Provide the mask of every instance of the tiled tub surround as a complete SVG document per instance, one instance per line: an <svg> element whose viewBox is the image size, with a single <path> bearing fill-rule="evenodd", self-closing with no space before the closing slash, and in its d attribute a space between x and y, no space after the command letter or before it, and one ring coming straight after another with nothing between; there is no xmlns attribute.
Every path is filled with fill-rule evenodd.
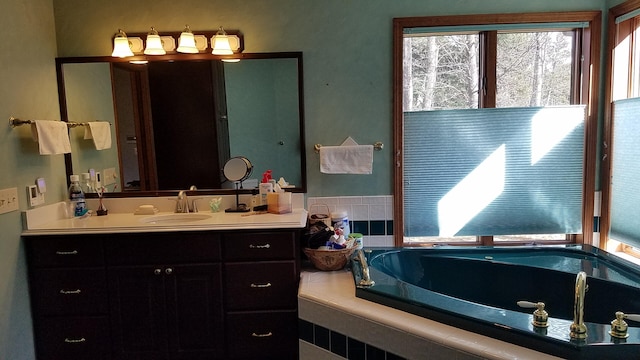
<svg viewBox="0 0 640 360"><path fill-rule="evenodd" d="M543 360L560 359L546 354L440 323L418 316L355 297L355 285L351 273L347 271L325 272L309 270L302 272L298 296L299 317L304 325L309 323L322 332L328 328L329 342L333 338L342 339L341 334L347 337L347 357L338 345L335 349L329 344L331 350L325 350L322 344L315 345L300 339L300 358L306 360L331 359L384 359L380 354L385 354L387 359L441 359L446 360L497 359ZM349 343L360 347L365 344L365 350L357 349L349 357L348 349Z"/></svg>
<svg viewBox="0 0 640 360"><path fill-rule="evenodd" d="M309 197L307 200L307 209L311 211L326 208L314 205L327 205L330 212L339 211L346 211L349 218L351 232L362 233L364 236L364 242L365 246L394 246L393 231L393 196L389 195L383 195L381 196L350 196L328 197Z"/></svg>

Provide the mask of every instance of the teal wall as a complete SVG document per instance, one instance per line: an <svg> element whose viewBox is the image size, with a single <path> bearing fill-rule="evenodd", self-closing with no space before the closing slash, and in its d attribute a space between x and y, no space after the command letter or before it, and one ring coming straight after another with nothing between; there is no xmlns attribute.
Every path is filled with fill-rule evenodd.
<svg viewBox="0 0 640 360"><path fill-rule="evenodd" d="M115 129L115 121L111 75L109 64L105 63L75 64L64 64L65 84L65 90L67 102L67 110L68 120L72 122L106 121L112 124L112 129ZM120 174L117 148L114 144L110 149L96 150L93 141L84 139L86 127L77 127L71 129L69 133L72 150L73 174L87 173L91 167L97 171L109 168L115 168L116 173ZM112 133L112 143L116 144L116 139ZM109 186L109 191L114 187Z"/></svg>
<svg viewBox="0 0 640 360"><path fill-rule="evenodd" d="M26 210L26 185L34 184L37 177L45 177L48 188L46 203L59 202L65 194L64 155L38 156L38 146L31 138L29 126L23 126L13 129L6 125L10 116L26 119L60 119L58 102L54 59L56 55L56 42L52 0L3 0L0 15L0 33L5 34L0 55L0 118L3 124L0 128L0 189L18 187L20 210ZM0 214L0 358L10 360L34 359L34 355L24 252L19 238L22 228L20 212Z"/></svg>
<svg viewBox="0 0 640 360"><path fill-rule="evenodd" d="M119 27L129 32L145 32L153 25L160 31L180 31L187 23L195 30L215 30L221 25L228 29L239 29L245 35L245 52L303 51L305 92L308 194L312 196L355 195L392 195L392 122L391 118L392 80L391 55L392 17L458 14L586 10L605 10L606 5L617 5L619 0L547 0L525 1L501 0L408 0L400 1L378 0L255 0L233 1L209 0L139 0L3 0L0 27L5 36L0 54L0 120L12 116L36 119L59 119L54 62L55 56L101 56L110 54L112 37ZM0 358L14 360L33 359L32 336L23 250L19 238L22 227L19 212L0 214ZM26 126L14 129L5 126L0 129L0 188L19 187L20 210L26 210L26 186L42 175L48 182L47 204L64 199L66 191L63 155L39 156ZM324 175L319 173L317 155L311 150L314 143L332 145L341 142L348 135L362 143L385 142L386 150L375 154L373 175Z"/></svg>
<svg viewBox="0 0 640 360"><path fill-rule="evenodd" d="M525 1L501 0L408 0L400 1L378 0L246 0L242 1L200 0L171 1L167 0L142 1L54 0L59 56L94 56L111 54L111 37L120 27L128 32L147 32L152 25L159 31L179 31L188 23L193 30L214 30L221 26L242 31L245 41L245 52L302 51L304 55L304 76L308 194L312 196L357 195L388 195L392 193L392 64L392 19L396 17L475 13L531 12L604 9L605 0L547 0ZM318 155L312 151L313 144L335 145L341 143L349 135L360 143L367 144L382 141L386 146L384 151L375 153L373 175L326 175L320 173Z"/></svg>
<svg viewBox="0 0 640 360"><path fill-rule="evenodd" d="M229 134L230 139L238 139L242 141L231 141L230 148L230 156L247 156L253 166L252 178L261 181L262 175L266 170L272 170L272 175L276 181L282 176L291 184L301 184L300 159L300 144L296 141L300 136L299 119L297 63L296 59L276 59L262 60L248 60L232 63L224 63L224 68ZM283 145L278 144L282 141Z"/></svg>

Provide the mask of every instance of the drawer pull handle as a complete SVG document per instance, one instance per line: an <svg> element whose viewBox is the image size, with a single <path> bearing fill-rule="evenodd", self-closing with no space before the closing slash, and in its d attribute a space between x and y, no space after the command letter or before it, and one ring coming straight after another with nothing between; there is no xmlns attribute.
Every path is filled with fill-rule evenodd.
<svg viewBox="0 0 640 360"><path fill-rule="evenodd" d="M265 284L257 284L253 283L250 285L252 289L253 288L265 288L270 287L273 285L269 282Z"/></svg>
<svg viewBox="0 0 640 360"><path fill-rule="evenodd" d="M249 247L251 249L268 249L272 246L271 245L267 243L268 244L260 245L256 245L250 244Z"/></svg>
<svg viewBox="0 0 640 360"><path fill-rule="evenodd" d="M262 338L265 337L269 337L273 336L272 332L264 333L260 334L253 332L252 335L254 337Z"/></svg>
<svg viewBox="0 0 640 360"><path fill-rule="evenodd" d="M169 275L173 273L173 269L171 268L167 268L166 270L165 268L165 272L168 276Z"/></svg>
<svg viewBox="0 0 640 360"><path fill-rule="evenodd" d="M78 251L77 250L74 250L70 251L56 251L56 254L59 255L77 255L78 253Z"/></svg>
<svg viewBox="0 0 640 360"><path fill-rule="evenodd" d="M79 339L75 339L65 338L64 342L67 343L81 343L86 341L87 340L83 337Z"/></svg>
<svg viewBox="0 0 640 360"><path fill-rule="evenodd" d="M68 295L71 294L80 294L81 292L81 290L80 289L72 290L67 290L61 289L60 292L60 294Z"/></svg>
<svg viewBox="0 0 640 360"><path fill-rule="evenodd" d="M156 275L160 275L162 273L161 269L157 269L159 268L155 269L154 270L154 274Z"/></svg>

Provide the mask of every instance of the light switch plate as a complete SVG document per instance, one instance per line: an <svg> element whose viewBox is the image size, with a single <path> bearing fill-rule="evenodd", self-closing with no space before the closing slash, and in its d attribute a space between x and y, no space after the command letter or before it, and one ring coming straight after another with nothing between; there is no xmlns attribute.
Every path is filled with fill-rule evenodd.
<svg viewBox="0 0 640 360"><path fill-rule="evenodd" d="M110 185L116 182L117 176L115 170L115 168L107 168L103 170L103 174L102 183L105 186Z"/></svg>
<svg viewBox="0 0 640 360"><path fill-rule="evenodd" d="M0 190L0 214L18 210L19 208L18 195L18 191L16 187L10 188Z"/></svg>

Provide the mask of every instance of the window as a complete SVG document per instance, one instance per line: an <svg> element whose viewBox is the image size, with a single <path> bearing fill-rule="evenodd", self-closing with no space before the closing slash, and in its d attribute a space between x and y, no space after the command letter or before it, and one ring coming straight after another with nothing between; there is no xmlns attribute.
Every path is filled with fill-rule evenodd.
<svg viewBox="0 0 640 360"><path fill-rule="evenodd" d="M600 12L550 13L408 18L394 19L394 112L395 152L398 156L394 179L396 245L436 242L483 244L542 241L591 241L593 210L594 167L589 163L595 156L592 143L595 139L595 103L588 102L596 84L600 18ZM563 145L545 153L544 165L527 162L534 157L534 125L546 122L563 124L550 130L548 123L539 138L557 138ZM551 189L550 193L536 193L537 189Z"/></svg>
<svg viewBox="0 0 640 360"><path fill-rule="evenodd" d="M637 162L640 146L637 140L640 129L637 119L637 113L640 108L640 51L638 45L638 35L640 35L640 1L632 0L609 9L609 47L608 51L610 70L609 83L607 84L604 135L605 146L602 167L602 179L608 179L602 183L602 208L601 235L607 250L617 252L630 259L638 260L640 256L640 223L637 205L640 201L638 182L640 178L640 167Z"/></svg>

